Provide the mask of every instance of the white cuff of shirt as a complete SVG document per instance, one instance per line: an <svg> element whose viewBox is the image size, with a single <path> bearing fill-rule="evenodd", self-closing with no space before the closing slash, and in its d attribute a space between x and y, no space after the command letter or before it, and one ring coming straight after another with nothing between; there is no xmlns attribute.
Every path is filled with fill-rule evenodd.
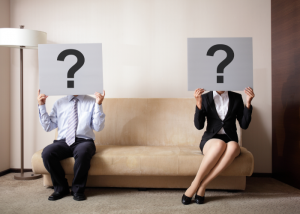
<svg viewBox="0 0 300 214"><path fill-rule="evenodd" d="M96 113L103 112L102 105L103 104L99 105L100 104L95 103L95 108L94 112Z"/></svg>
<svg viewBox="0 0 300 214"><path fill-rule="evenodd" d="M46 112L46 108L45 104L43 105L39 105L38 107L41 114L45 113Z"/></svg>

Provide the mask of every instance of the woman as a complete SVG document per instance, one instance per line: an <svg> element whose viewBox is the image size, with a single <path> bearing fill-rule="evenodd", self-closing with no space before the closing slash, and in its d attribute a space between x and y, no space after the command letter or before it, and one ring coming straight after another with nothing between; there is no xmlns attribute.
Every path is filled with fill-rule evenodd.
<svg viewBox="0 0 300 214"><path fill-rule="evenodd" d="M244 91L247 96L246 106L244 106L243 100L241 94L236 93L229 91L211 91L203 95L204 89L201 88L195 89L194 96L196 100L196 110L194 118L195 127L200 131L204 126L205 119L207 119L207 127L200 144L200 149L204 156L196 176L191 185L182 196L182 203L186 205L191 203L192 196L196 193L195 200L197 204L203 204L204 200L205 190L208 184L226 168L230 165L235 158L239 155L241 151L238 142L238 137L236 131L236 118L238 121L242 129L247 129L251 121L252 107L251 102L255 95L254 94L252 88L248 87Z"/></svg>

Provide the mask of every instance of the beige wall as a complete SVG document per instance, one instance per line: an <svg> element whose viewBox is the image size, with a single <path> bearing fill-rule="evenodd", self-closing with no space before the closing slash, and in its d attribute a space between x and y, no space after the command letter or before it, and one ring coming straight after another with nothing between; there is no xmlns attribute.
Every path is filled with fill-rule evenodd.
<svg viewBox="0 0 300 214"><path fill-rule="evenodd" d="M0 100L1 98L0 113L0 134L1 138L0 145L0 172L6 170L10 168L10 109L10 52L10 48L0 47L0 89L1 93ZM8 28L10 25L10 5L9 0L0 0L0 28Z"/></svg>
<svg viewBox="0 0 300 214"><path fill-rule="evenodd" d="M115 98L159 98L163 97L176 98L185 98L193 96L193 92L187 92L187 37L253 37L254 47L254 89L257 95L253 103L254 107L253 120L249 130L243 132L243 144L253 153L255 160L255 172L271 173L271 27L270 0L164 0L101 0L63 0L11 0L11 27L17 27L23 23L26 28L47 31L49 43L89 43L96 42L103 43L104 85L108 97ZM39 124L36 98L38 87L38 76L37 51L31 50L25 50L25 160L25 167L30 169L30 159L33 153L51 143L55 133L45 133ZM18 126L19 121L18 116L19 112L18 99L19 90L18 73L18 51L12 51L11 76L11 97L12 115L11 128ZM19 159L19 132L14 131L11 135L11 167L18 167ZM54 102L58 97L49 97L47 103L47 108L49 111Z"/></svg>

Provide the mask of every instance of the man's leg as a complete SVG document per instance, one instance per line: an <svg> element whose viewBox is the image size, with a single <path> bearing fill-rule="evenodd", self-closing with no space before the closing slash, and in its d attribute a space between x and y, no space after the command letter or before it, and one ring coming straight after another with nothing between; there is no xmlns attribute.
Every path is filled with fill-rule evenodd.
<svg viewBox="0 0 300 214"><path fill-rule="evenodd" d="M54 192L64 192L69 191L67 179L65 177L65 173L60 163L60 161L66 158L71 157L73 156L71 148L65 143L65 140L58 140L44 148L43 153L42 151L42 156L44 164L45 167L50 174L54 188Z"/></svg>
<svg viewBox="0 0 300 214"><path fill-rule="evenodd" d="M72 144L71 148L73 149L73 154L75 159L74 170L74 177L72 185L72 192L75 193L82 193L83 195L88 175L88 172L90 168L90 163L91 159L95 153L95 145L93 140L76 139L76 142L74 146Z"/></svg>

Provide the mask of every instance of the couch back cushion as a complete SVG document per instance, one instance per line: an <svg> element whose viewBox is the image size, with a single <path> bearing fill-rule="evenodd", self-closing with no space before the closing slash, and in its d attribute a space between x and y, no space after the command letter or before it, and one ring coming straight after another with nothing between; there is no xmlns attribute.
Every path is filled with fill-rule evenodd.
<svg viewBox="0 0 300 214"><path fill-rule="evenodd" d="M103 105L103 109L106 116L105 121L105 128L100 132L95 132L96 138L95 143L99 145L132 145L155 146L199 146L201 139L206 127L201 130L197 130L194 125L195 99L193 98L105 98ZM240 127L237 123L237 130L241 146L241 132Z"/></svg>

